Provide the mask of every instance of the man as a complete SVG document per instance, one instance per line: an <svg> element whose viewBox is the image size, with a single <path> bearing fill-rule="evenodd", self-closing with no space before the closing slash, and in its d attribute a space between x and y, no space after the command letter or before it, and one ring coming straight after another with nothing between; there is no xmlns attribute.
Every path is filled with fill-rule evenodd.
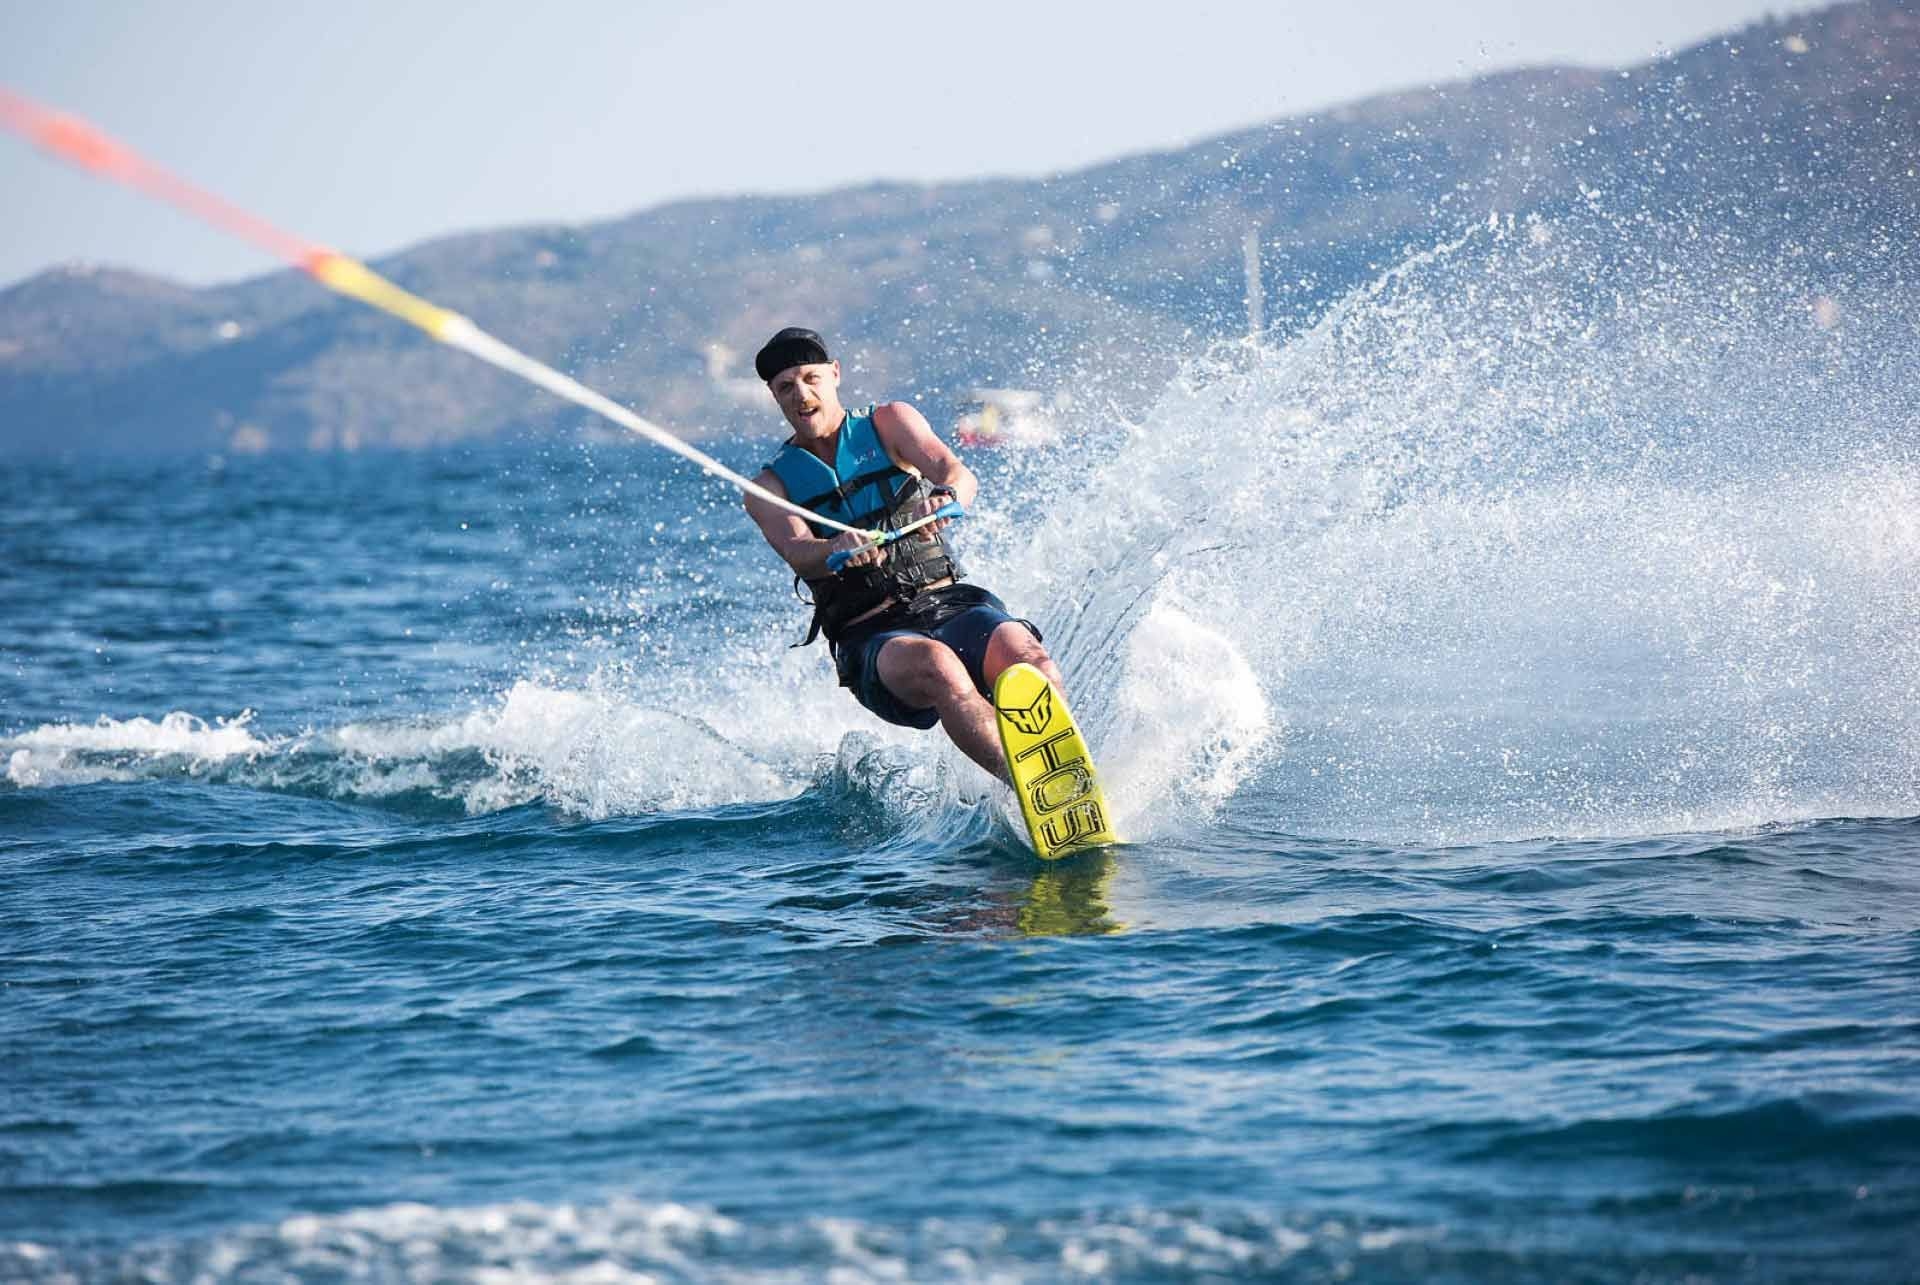
<svg viewBox="0 0 1920 1285"><path fill-rule="evenodd" d="M824 632L841 680L863 706L889 723L924 729L939 723L959 749L988 772L1006 778L990 695L995 677L1015 662L1033 663L1060 689L1061 679L1033 623L1010 616L997 596L966 583L942 533L952 520L943 519L878 550L857 536L812 524L751 495L745 506L769 543L813 592L814 620L807 641ZM794 432L755 481L802 507L861 529L896 529L935 511L950 497L971 508L978 490L977 478L933 432L921 413L905 402L882 403L853 414L839 402L841 370L815 331L796 327L780 330L757 355L755 366ZM830 553L859 549L838 576L826 570Z"/></svg>

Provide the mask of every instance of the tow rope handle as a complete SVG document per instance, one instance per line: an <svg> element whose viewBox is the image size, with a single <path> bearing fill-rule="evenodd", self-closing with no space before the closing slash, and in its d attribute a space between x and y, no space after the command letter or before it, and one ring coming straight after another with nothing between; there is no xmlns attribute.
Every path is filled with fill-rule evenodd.
<svg viewBox="0 0 1920 1285"><path fill-rule="evenodd" d="M874 530L865 533L869 538L869 543L861 548L831 552L826 560L829 573L839 574L854 556L874 548L884 547L929 524L942 519L956 519L966 516L963 507L956 501L949 501L933 512L905 526L893 531Z"/></svg>

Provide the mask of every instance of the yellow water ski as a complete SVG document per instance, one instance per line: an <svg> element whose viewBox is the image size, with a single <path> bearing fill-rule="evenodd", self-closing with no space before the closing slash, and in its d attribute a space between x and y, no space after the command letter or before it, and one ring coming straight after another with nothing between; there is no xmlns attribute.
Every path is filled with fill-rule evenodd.
<svg viewBox="0 0 1920 1285"><path fill-rule="evenodd" d="M1050 861L1081 849L1120 842L1110 827L1108 806L1097 780L1091 755L1061 695L1036 667L1020 662L1001 672L994 685L993 701L1008 769L1037 856Z"/></svg>

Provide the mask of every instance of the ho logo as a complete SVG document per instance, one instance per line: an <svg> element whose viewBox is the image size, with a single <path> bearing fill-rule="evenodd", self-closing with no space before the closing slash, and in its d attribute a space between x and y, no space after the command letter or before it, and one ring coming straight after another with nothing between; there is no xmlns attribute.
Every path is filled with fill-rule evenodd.
<svg viewBox="0 0 1920 1285"><path fill-rule="evenodd" d="M1043 685L1034 701L1024 708L999 707L998 714L1023 734L1036 735L1045 730L1052 720L1054 709L1053 691L1050 685Z"/></svg>

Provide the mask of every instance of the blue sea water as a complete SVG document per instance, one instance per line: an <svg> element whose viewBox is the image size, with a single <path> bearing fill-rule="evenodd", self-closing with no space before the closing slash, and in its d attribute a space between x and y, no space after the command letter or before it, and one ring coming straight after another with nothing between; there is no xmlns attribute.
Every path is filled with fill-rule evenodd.
<svg viewBox="0 0 1920 1285"><path fill-rule="evenodd" d="M8 1279L1661 1280L1920 1279L1920 486L1911 292L1844 289L1718 241L1594 225L1499 227L1414 257L1303 333L1192 353L1153 406L1107 406L1089 389L1056 451L978 456L984 497L955 535L977 576L1048 630L1130 842L1053 866L1027 855L1003 794L935 738L878 726L837 689L778 568L726 489L653 450L603 441L446 454L0 461L0 1275ZM730 463L753 464L766 444L726 443Z"/></svg>

